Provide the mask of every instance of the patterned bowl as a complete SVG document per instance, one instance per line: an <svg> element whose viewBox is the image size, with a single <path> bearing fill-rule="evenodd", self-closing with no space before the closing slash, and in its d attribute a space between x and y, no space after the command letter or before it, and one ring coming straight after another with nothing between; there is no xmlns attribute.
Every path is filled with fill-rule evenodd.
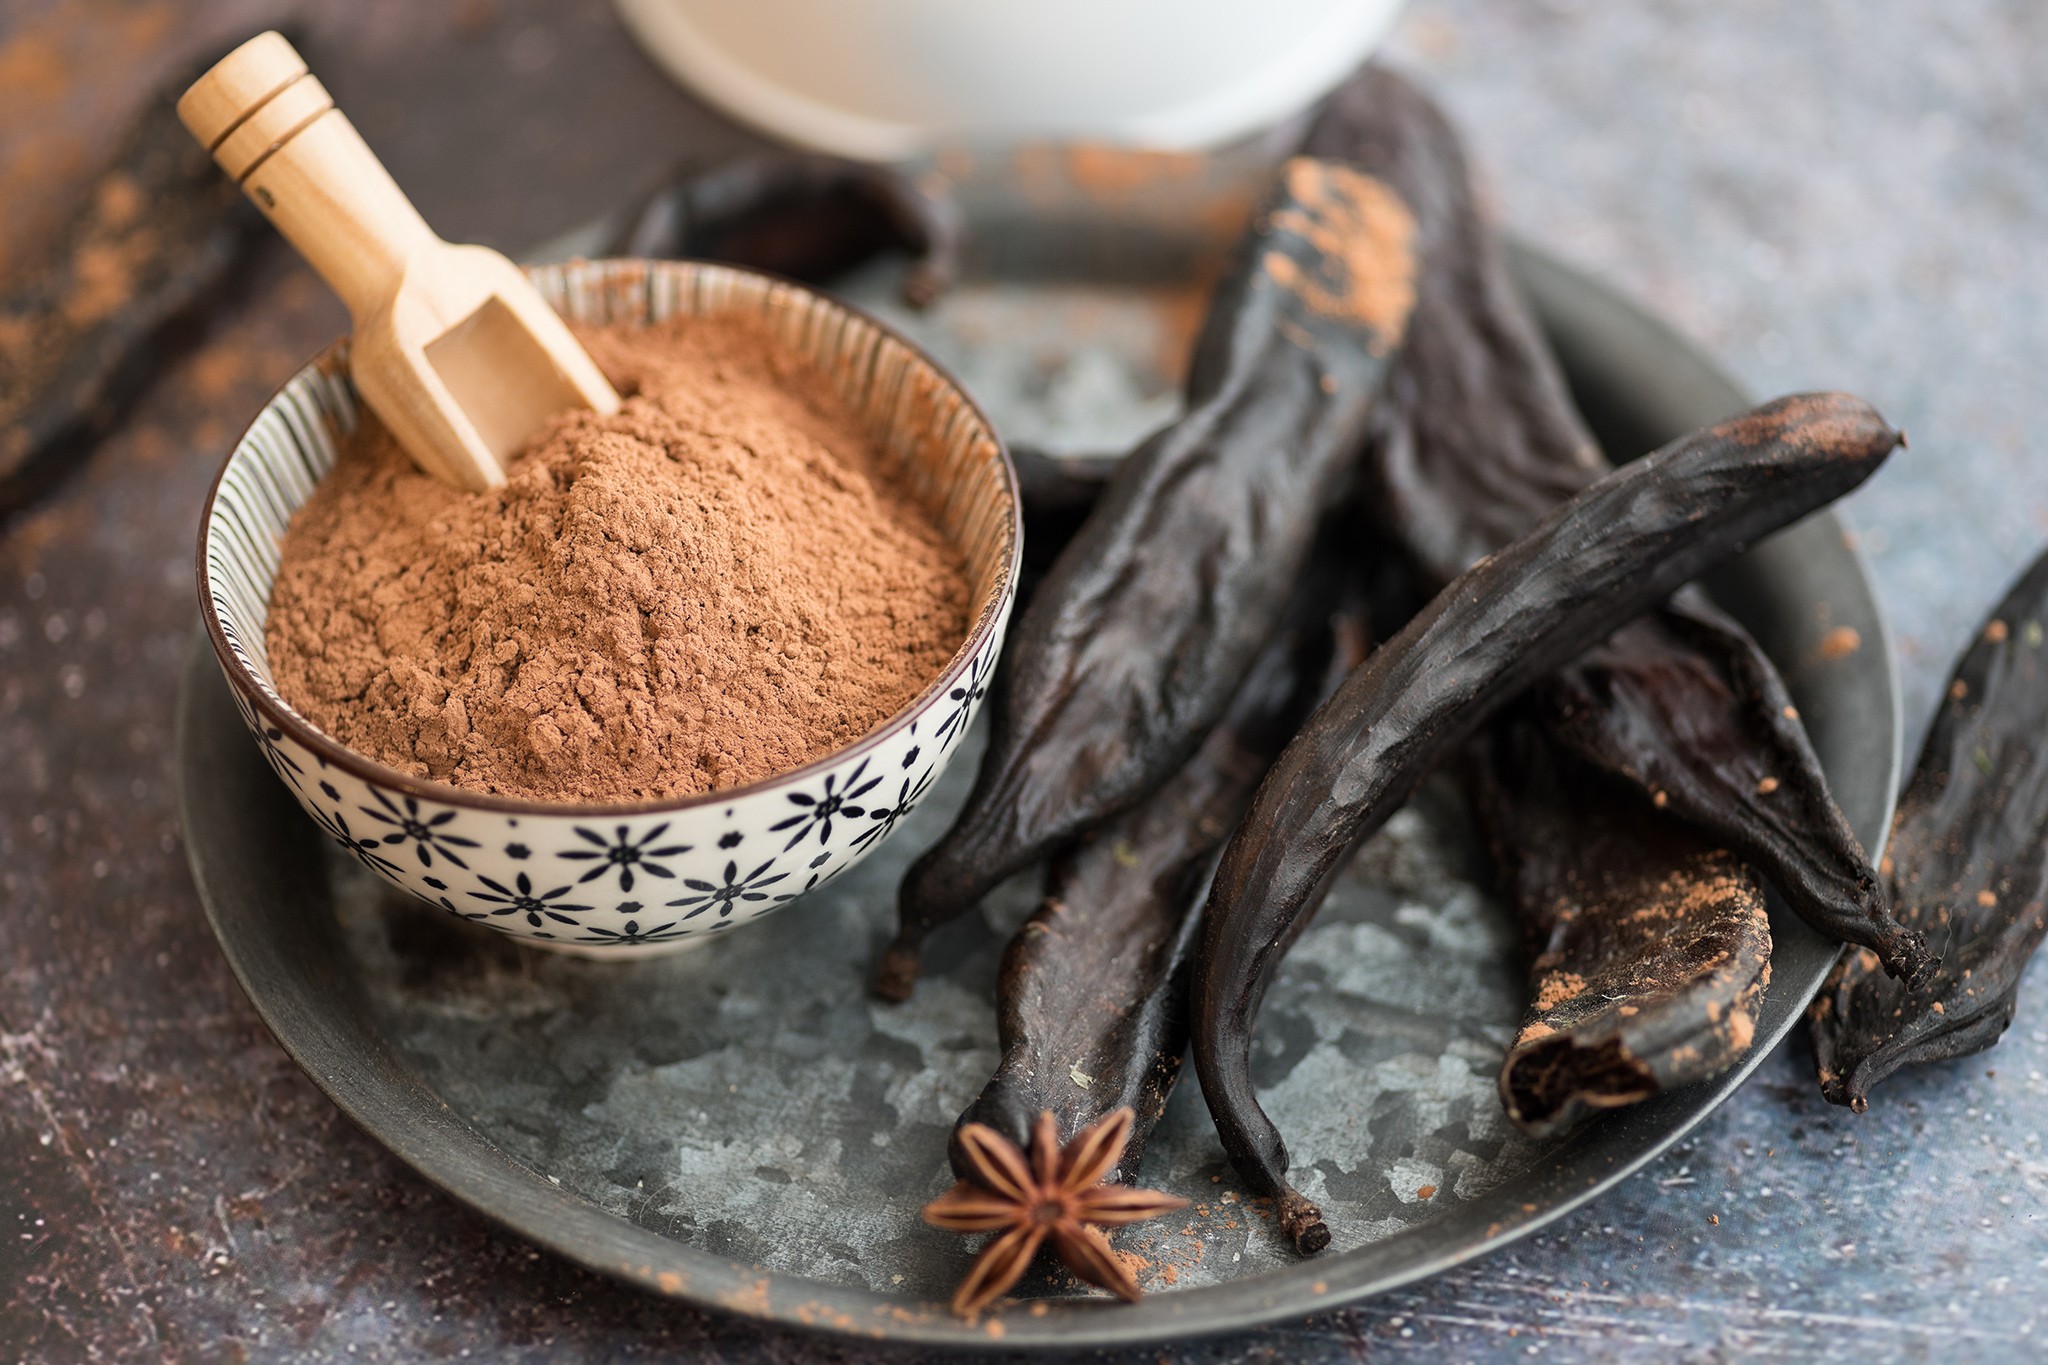
<svg viewBox="0 0 2048 1365"><path fill-rule="evenodd" d="M606 957L651 955L688 945L774 910L841 874L881 844L933 786L985 695L1013 601L1022 531L1015 474L988 420L958 386L918 349L874 320L799 286L750 271L702 263L608 260L535 268L533 279L557 310L578 321L654 322L675 314L763 316L794 351L810 358L875 430L883 450L966 556L979 606L967 638L947 666L911 703L864 738L811 764L744 787L670 800L578 806L492 796L410 777L342 746L297 714L275 690L266 655L265 620L283 530L335 459L336 443L358 420L345 339L328 348L271 399L230 454L205 503L197 557L201 610L211 642L252 736L300 805L343 850L390 883L452 914L559 951Z"/></svg>

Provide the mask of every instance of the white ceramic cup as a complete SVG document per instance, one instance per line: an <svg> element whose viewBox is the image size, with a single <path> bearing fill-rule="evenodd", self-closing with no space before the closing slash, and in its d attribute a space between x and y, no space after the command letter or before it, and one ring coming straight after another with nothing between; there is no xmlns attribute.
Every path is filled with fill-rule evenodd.
<svg viewBox="0 0 2048 1365"><path fill-rule="evenodd" d="M733 116L790 141L851 157L898 160L950 143L1083 139L1177 150L1213 145L1277 122L1327 92L1367 56L1389 28L1403 0L616 0L620 15L653 57L683 83Z"/></svg>

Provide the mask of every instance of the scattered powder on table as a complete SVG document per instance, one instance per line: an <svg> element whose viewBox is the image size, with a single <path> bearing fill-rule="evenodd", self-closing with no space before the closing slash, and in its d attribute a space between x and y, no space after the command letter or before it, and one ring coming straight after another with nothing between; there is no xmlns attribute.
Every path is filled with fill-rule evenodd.
<svg viewBox="0 0 2048 1365"><path fill-rule="evenodd" d="M614 417L575 413L557 419L508 464L504 488L471 495L423 475L369 417L287 530L265 638L278 691L306 718L341 743L408 773L480 791L544 800L598 802L686 795L741 785L801 765L863 736L910 701L943 669L966 635L969 605L967 567L924 508L890 479L860 421L763 331L743 322L679 319L653 327L576 329L626 400Z"/></svg>

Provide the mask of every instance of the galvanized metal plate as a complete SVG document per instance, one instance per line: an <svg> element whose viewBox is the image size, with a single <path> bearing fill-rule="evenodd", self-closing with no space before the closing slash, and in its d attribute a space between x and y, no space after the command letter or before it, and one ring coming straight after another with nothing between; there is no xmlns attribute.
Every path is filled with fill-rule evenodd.
<svg viewBox="0 0 2048 1365"><path fill-rule="evenodd" d="M1242 1201L1191 1080L1177 1095L1147 1157L1146 1180L1196 1200L1190 1214L1127 1232L1119 1245L1145 1259L1146 1301L1122 1306L1049 1278L1026 1283L1029 1300L967 1325L942 1307L970 1248L918 1221L917 1208L946 1186L945 1134L995 1062L992 987L1000 944L1034 899L1026 876L933 942L929 975L911 1004L889 1007L866 996L864 978L890 927L894 884L906 862L944 827L972 778L969 754L893 842L827 891L699 952L641 964L596 963L545 956L397 897L337 854L274 786L201 642L185 672L179 743L187 848L209 915L233 968L280 1042L344 1111L436 1185L545 1247L668 1296L808 1328L954 1346L1098 1346L1208 1333L1314 1312L1409 1282L1527 1233L1608 1187L1664 1149L1735 1090L1747 1068L1598 1121L1552 1143L1524 1140L1502 1118L1492 1079L1524 1002L1509 921L1489 894L1459 800L1430 787L1361 853L1272 988L1260 1023L1257 1074L1272 1114L1290 1138L1303 1188L1329 1213L1335 1244L1308 1262L1286 1251L1263 1211ZM1084 275L1046 294L1032 268L974 274L937 314L910 322L1004 420L1055 447L1105 446L1156 416L1186 304L1169 279ZM1778 660L1856 833L1874 850L1885 833L1900 755L1890 644L1862 567L1834 517L1821 515L1759 546L1710 585ZM1737 390L1678 336L1599 286L1544 258L1518 251L1515 264L1604 444L1624 458L1744 405ZM1753 1061L1791 1029L1834 957L1834 947L1775 910L1773 973ZM1033 314L1032 298L1093 311L1091 327ZM1856 630L1862 646L1844 657L1819 645L1835 627ZM887 269L849 287L886 309Z"/></svg>

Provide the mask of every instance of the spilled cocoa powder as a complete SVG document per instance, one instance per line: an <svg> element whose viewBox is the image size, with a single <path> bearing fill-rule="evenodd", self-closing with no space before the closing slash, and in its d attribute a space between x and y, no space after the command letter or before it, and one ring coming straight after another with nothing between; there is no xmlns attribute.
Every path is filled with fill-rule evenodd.
<svg viewBox="0 0 2048 1365"><path fill-rule="evenodd" d="M303 716L341 743L412 775L497 794L553 801L604 802L679 796L735 787L799 766L863 736L917 695L945 666L966 635L970 598L966 565L926 510L889 476L861 422L762 330L739 320L676 319L653 327L576 328L625 401L617 415L564 414L509 463L504 488L471 495L422 474L369 416L288 528L265 635L277 689Z"/></svg>

